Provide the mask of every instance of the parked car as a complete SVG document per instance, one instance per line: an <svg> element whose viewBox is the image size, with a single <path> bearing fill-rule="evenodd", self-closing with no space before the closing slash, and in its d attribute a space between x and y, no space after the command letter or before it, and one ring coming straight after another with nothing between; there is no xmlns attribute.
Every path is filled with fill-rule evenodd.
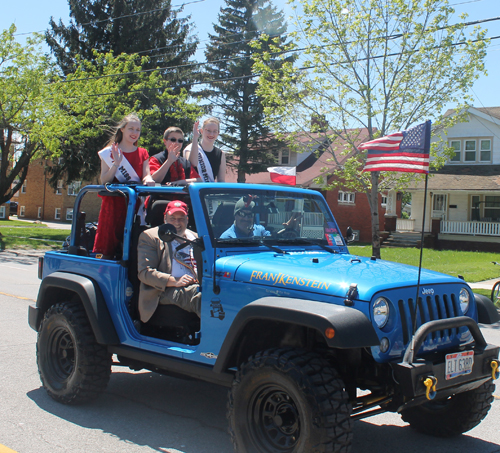
<svg viewBox="0 0 500 453"><path fill-rule="evenodd" d="M477 324L498 322L499 314L488 297L475 295L465 281L455 277L379 259L350 255L348 248L351 232L344 237L320 192L289 187L244 184L198 183L183 187L157 187L114 185L84 187L75 200L72 234L66 251L48 251L39 263L41 283L36 304L29 307L29 324L37 333L37 363L42 384L52 399L65 404L78 404L98 397L108 384L112 364L212 382L229 388L228 407L229 431L236 452L349 452L354 421L387 411L398 413L417 431L441 437L459 435L479 424L493 404L494 380L499 377L499 347L487 344ZM188 228L197 232L198 238L192 241L201 291L201 318L174 305L160 305L150 321L142 324L138 315L137 239L144 228L162 225L166 204L180 199L190 206ZM124 197L128 207L122 252L111 260L93 253L85 241L86 220L82 207L85 196ZM252 218L266 236L221 239L221 235L234 224L236 203L242 200L250 212L241 217ZM138 200L150 196L145 227L136 213ZM167 243L176 237L173 225L159 228L159 239Z"/></svg>

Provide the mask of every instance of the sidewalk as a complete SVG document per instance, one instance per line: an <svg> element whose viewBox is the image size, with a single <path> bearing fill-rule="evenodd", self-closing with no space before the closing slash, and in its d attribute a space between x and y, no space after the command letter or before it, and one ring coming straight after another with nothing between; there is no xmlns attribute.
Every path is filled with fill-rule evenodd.
<svg viewBox="0 0 500 453"><path fill-rule="evenodd" d="M27 220L17 218L15 219L24 222L28 224L42 224L47 225L48 228L57 229L62 229L71 230L71 223L65 222L45 221L46 220L41 221Z"/></svg>
<svg viewBox="0 0 500 453"><path fill-rule="evenodd" d="M473 289L483 289L490 290L492 289L494 284L498 281L500 281L500 277L497 278L488 280L474 283L469 283L469 286Z"/></svg>

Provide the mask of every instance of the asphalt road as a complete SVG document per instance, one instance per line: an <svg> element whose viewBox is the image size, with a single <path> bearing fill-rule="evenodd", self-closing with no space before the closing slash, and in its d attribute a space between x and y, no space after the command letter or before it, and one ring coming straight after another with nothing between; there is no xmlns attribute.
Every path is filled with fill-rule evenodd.
<svg viewBox="0 0 500 453"><path fill-rule="evenodd" d="M232 453L225 415L226 389L206 383L163 376L144 371L134 372L127 368L115 367L107 390L95 403L79 406L66 406L54 402L41 387L36 366L35 348L36 334L27 324L27 307L36 298L39 282L37 278L37 258L27 256L15 256L3 251L0 255L0 404L0 453L8 452L6 447L20 453L140 452L191 453ZM354 423L353 453L421 452L458 453L474 452L489 453L500 453L500 396L497 396L486 419L477 427L461 437L450 439L438 439L417 434L395 414L383 414ZM488 342L500 344L500 325L482 328ZM500 394L498 385L496 395Z"/></svg>

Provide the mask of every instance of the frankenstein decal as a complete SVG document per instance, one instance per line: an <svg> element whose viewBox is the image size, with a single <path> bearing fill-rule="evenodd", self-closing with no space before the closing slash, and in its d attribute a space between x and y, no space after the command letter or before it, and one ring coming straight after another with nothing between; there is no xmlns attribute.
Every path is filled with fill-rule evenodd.
<svg viewBox="0 0 500 453"><path fill-rule="evenodd" d="M313 288L329 290L330 283L328 283L316 280L292 276L287 274L281 273L271 273L253 270L251 274L250 281L257 280L270 282L274 285L288 286L292 285L300 287L306 287Z"/></svg>

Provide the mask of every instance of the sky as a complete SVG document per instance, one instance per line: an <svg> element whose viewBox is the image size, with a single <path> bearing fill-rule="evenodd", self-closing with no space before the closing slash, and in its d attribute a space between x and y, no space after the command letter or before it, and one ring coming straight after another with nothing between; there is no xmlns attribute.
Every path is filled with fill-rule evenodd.
<svg viewBox="0 0 500 453"><path fill-rule="evenodd" d="M2 6L0 17L0 29L7 29L13 22L17 26L18 40L22 42L27 33L38 31L42 32L47 28L51 16L55 18L57 23L60 18L67 25L69 21L69 11L68 0L22 0L10 1L4 0ZM475 82L472 93L475 107L487 107L500 106L500 20L497 20L481 24L482 28L488 29L487 37L499 37L491 41L486 62L487 76L483 76ZM203 50L208 40L208 33L213 33L213 24L217 22L220 8L225 4L224 0L172 0L172 6L175 7L185 3L183 15L191 14L200 43L196 57L198 61L204 61ZM466 12L469 16L467 21L483 20L500 16L500 0L448 0L457 12L457 22L459 12ZM274 0L275 6L284 10L286 18L292 14L292 10L285 0Z"/></svg>

